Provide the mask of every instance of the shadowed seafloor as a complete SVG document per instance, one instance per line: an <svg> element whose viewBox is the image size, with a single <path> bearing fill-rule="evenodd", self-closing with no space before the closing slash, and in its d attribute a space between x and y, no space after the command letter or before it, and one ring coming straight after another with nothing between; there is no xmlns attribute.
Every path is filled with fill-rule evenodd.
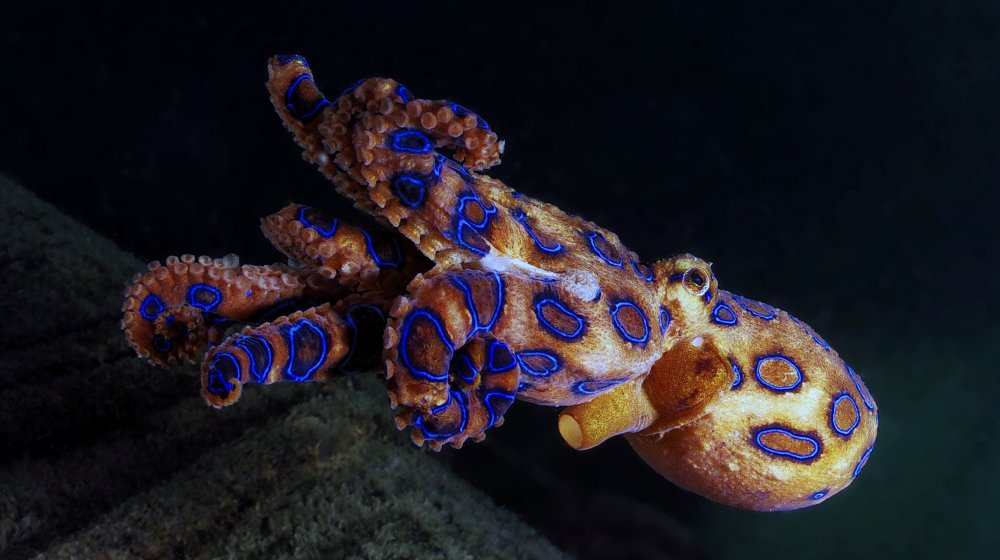
<svg viewBox="0 0 1000 560"><path fill-rule="evenodd" d="M19 320L6 322L0 342L0 557L13 558L184 557L284 558L289 557L444 558L503 557L558 558L563 554L511 513L495 506L490 498L450 472L441 458L421 451L395 432L382 385L371 375L325 385L287 385L264 391L249 391L237 406L216 412L200 400L193 366L169 372L141 363L123 341L118 325L123 285L143 264L18 186L0 177L0 284L2 312Z"/></svg>

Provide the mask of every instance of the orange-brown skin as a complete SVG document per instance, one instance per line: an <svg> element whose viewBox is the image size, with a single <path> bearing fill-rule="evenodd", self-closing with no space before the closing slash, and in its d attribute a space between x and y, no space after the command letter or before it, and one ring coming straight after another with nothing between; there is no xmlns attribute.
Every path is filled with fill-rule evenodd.
<svg viewBox="0 0 1000 560"><path fill-rule="evenodd" d="M203 393L210 404L221 407L236 401L245 382L312 381L384 365L390 397L400 429L410 426L413 439L434 449L480 439L490 427L500 425L513 399L564 407L558 430L573 448L586 449L622 433L653 468L677 484L722 503L750 509L791 509L818 503L846 486L864 465L875 439L876 407L860 379L809 327L783 312L720 290L708 263L686 254L646 265L608 230L518 193L480 172L498 162L504 145L481 118L453 102L416 100L395 81L376 78L357 83L331 102L317 89L305 60L294 55L270 60L268 88L275 108L310 160L364 211L400 234L369 232L340 223L319 212L293 204L263 221L265 235L294 261L255 272L285 280L261 298L216 280L206 289L204 278L171 261L167 275L157 269L138 279L127 295L123 327L139 354L161 364L192 357L207 344L214 344L203 362ZM255 326L263 312L277 304L298 311ZM251 325L220 343L222 329L233 322ZM251 275L239 282L265 282Z"/></svg>

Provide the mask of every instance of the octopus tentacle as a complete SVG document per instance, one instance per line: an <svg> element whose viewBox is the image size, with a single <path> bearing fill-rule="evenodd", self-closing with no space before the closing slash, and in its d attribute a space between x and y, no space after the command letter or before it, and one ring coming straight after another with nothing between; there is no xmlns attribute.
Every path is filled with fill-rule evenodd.
<svg viewBox="0 0 1000 560"><path fill-rule="evenodd" d="M415 289L411 297L401 296L392 307L385 335L385 358L390 400L393 407L402 406L397 422L401 429L409 424L417 427L410 435L417 444L425 443L437 450L444 443L459 447L470 437L478 439L484 431L498 424L503 414L515 397L519 383L521 367L514 353L495 329L503 307L503 284L499 275L468 271L439 275L426 281L419 275L414 283Z"/></svg>
<svg viewBox="0 0 1000 560"><path fill-rule="evenodd" d="M235 255L215 259L205 256L184 255L180 257L169 256L164 264L153 260L145 274L136 274L126 292L121 326L127 340L138 355L157 365L167 366L177 362L196 358L207 344L218 342L232 321L264 320L291 310L309 305L309 301L328 301L338 299L352 292L338 281L325 278L314 270L277 264L268 266L240 265Z"/></svg>
<svg viewBox="0 0 1000 560"><path fill-rule="evenodd" d="M486 430L503 424L503 416L513 403L518 384L519 370L508 346L491 337L477 337L471 339L457 351L450 364L449 371L450 387L447 400L442 404L427 411L404 406L397 409L396 424L400 430L411 427L411 439L418 445L427 444L431 449L438 450L447 443L458 449L469 439L480 441L484 440Z"/></svg>
<svg viewBox="0 0 1000 560"><path fill-rule="evenodd" d="M323 95L316 86L304 58L296 55L274 57L269 61L267 86L270 93L270 99L286 128L292 133L297 144L302 147L305 160L318 166L321 172L334 183L339 193L353 200L358 209L377 216L377 208L365 194L366 188L356 171L352 153L346 151L339 155L340 162L336 165L328 153L325 137L332 137L334 142L346 132L334 124L339 121L335 105Z"/></svg>
<svg viewBox="0 0 1000 560"><path fill-rule="evenodd" d="M400 293L413 276L430 268L430 264L411 244L404 242L394 233L381 229L371 231L340 221L326 213L300 204L291 204L261 221L261 229L274 246L289 257L316 267L320 274L328 278L339 278L342 283L355 286L360 291L365 292L376 289L392 293Z"/></svg>
<svg viewBox="0 0 1000 560"><path fill-rule="evenodd" d="M275 57L270 61L268 86L275 108L304 151L304 156L335 182L340 192L353 199L359 208L391 224L418 246L424 254L440 262L443 258L436 254L447 249L463 255L458 260L474 260L489 250L484 231L497 207L479 185L507 192L507 187L469 170L483 170L498 163L504 145L483 119L456 103L413 99L407 89L391 79L374 78L359 82L341 94L335 101L328 101L315 86L310 69L302 57ZM504 230L529 241L514 218L507 216Z"/></svg>
<svg viewBox="0 0 1000 560"><path fill-rule="evenodd" d="M362 304L350 306L341 314L327 303L317 307L297 312L257 326L244 328L210 350L203 361L201 371L202 393L207 403L215 407L227 406L237 401L245 383L268 384L282 382L324 381L335 376L373 370L378 367L381 354L381 337L385 322L384 313L374 305Z"/></svg>

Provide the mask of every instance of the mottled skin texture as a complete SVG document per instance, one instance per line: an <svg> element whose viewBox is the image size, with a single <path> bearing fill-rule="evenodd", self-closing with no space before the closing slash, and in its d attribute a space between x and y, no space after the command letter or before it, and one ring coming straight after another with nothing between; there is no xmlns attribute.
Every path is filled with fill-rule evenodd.
<svg viewBox="0 0 1000 560"><path fill-rule="evenodd" d="M811 328L784 312L719 289L709 264L689 254L645 264L610 231L519 193L479 172L498 163L504 145L481 117L451 102L418 100L393 80L375 78L359 82L331 101L320 92L304 59L295 55L270 60L268 86L275 109L311 161L363 210L388 229L369 231L345 224L319 211L294 204L261 221L264 233L289 259L289 265L239 266L235 258L173 257L136 277L127 294L122 328L139 355L161 365L195 358L209 345L202 363L203 396L213 407L235 403L246 383L324 380L334 376L383 368L399 428L411 427L413 441L436 449L483 438L487 429L499 425L514 399L563 408L558 428L569 445L583 450L621 433L653 468L679 485L720 502L749 509L792 509L820 502L846 486L862 468L874 443L877 421L875 403L859 378ZM235 324L247 326L225 338Z"/></svg>

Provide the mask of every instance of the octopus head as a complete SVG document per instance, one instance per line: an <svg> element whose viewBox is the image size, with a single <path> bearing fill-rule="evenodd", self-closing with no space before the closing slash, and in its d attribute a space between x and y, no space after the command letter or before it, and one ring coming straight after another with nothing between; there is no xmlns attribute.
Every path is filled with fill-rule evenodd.
<svg viewBox="0 0 1000 560"><path fill-rule="evenodd" d="M755 510L789 510L817 504L846 487L861 472L872 450L877 430L877 406L861 379L815 331L789 314L768 305L719 290L709 264L688 254L657 263L664 310L669 313L664 354L646 375L571 412L574 422L560 420L560 427L588 426L586 418L598 407L626 418L599 435L578 438L589 447L616 433L624 433L636 452L655 470L679 486L726 505Z"/></svg>

